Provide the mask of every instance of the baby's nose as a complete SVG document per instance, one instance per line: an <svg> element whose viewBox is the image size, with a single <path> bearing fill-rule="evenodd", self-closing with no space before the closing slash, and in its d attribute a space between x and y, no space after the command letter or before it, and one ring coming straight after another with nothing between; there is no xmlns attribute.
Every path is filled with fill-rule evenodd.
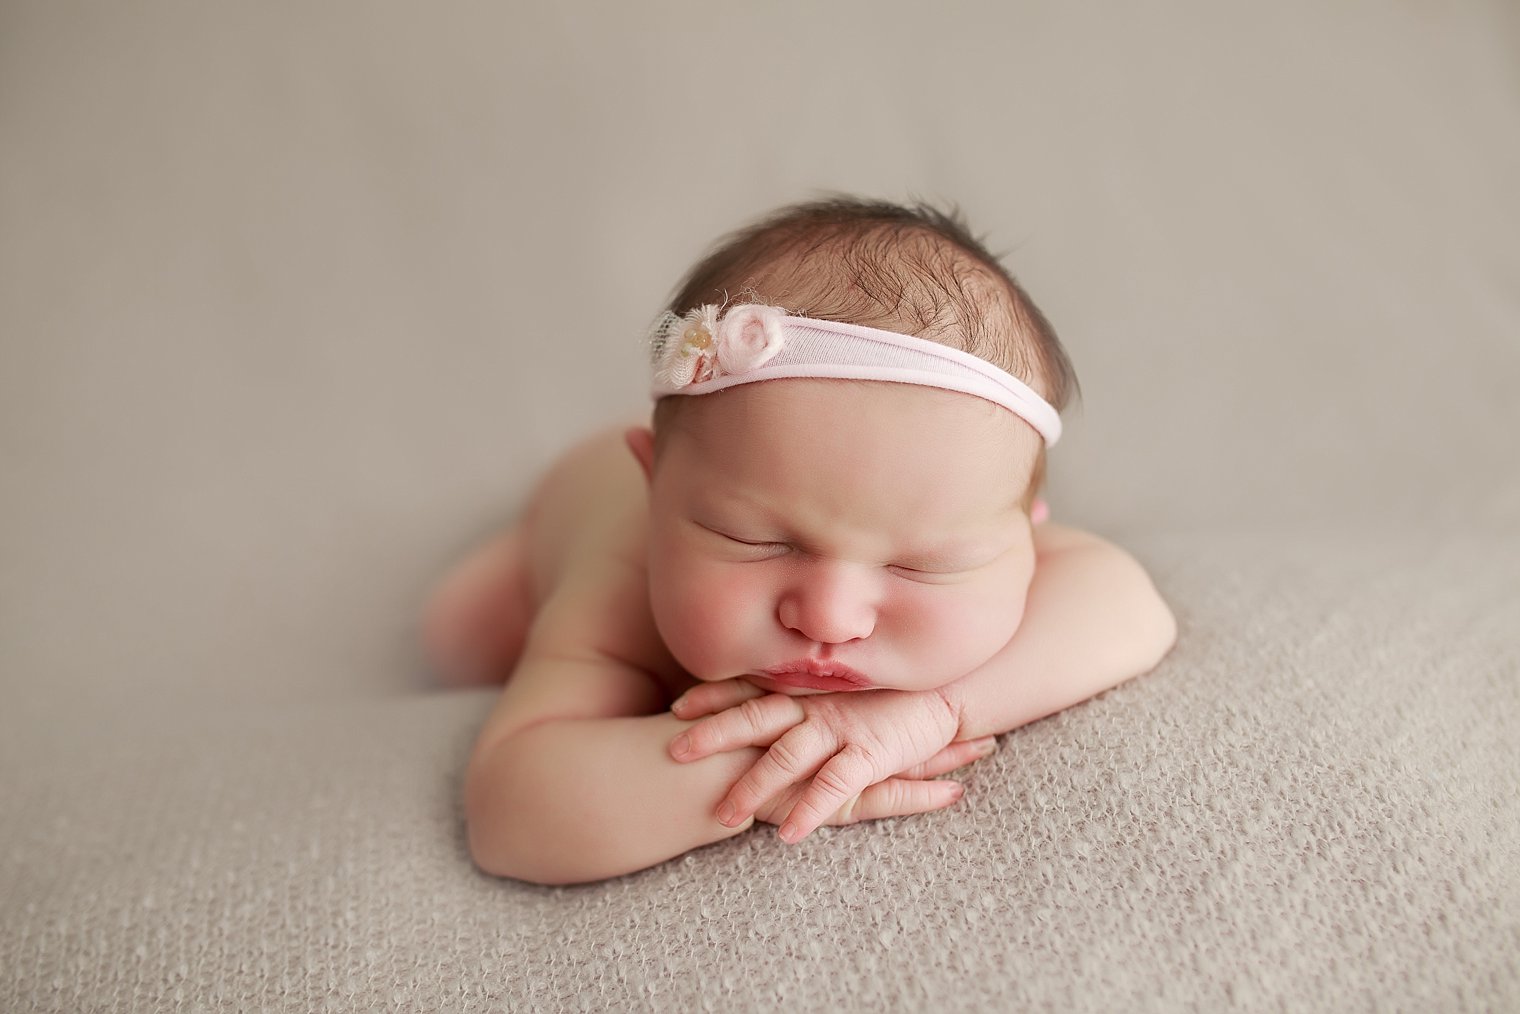
<svg viewBox="0 0 1520 1014"><path fill-rule="evenodd" d="M869 637L874 631L878 613L877 582L847 566L840 565L828 566L821 565L810 568L782 598L778 608L778 618L782 625L817 643L838 644Z"/></svg>

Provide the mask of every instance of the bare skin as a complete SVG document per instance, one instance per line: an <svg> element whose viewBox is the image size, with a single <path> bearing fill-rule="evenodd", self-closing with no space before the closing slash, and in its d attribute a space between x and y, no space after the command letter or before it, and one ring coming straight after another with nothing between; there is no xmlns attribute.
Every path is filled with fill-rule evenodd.
<svg viewBox="0 0 1520 1014"><path fill-rule="evenodd" d="M727 828L714 817L722 795L764 752L754 749L724 753L695 764L678 764L666 754L669 740L692 724L669 713L670 702L697 683L665 652L648 614L642 558L647 520L645 481L619 430L600 434L572 451L540 484L521 520L466 558L437 585L426 609L424 635L442 680L455 685L507 684L478 738L465 784L472 854L485 871L545 883L579 882L626 873L745 830L752 820ZM837 823L922 812L953 802L931 777L985 755L986 743L959 747L934 767L881 787L837 816ZM606 834L618 826L640 828L642 836Z"/></svg>
<svg viewBox="0 0 1520 1014"><path fill-rule="evenodd" d="M960 711L936 750L881 773L843 799L807 787L811 771L787 771L770 761L769 747L795 727L828 728L832 699L871 695L826 694L789 700L772 689L733 680L700 683L666 650L651 613L647 564L649 462L621 431L609 431L574 448L540 483L520 521L466 558L439 582L426 607L423 632L441 679L456 686L506 683L472 753L465 788L471 855L486 872L546 883L580 882L627 873L741 832L757 819L778 825L800 806L806 828L942 809L960 799L960 785L936 777L987 754L994 734L1060 709L1151 667L1170 646L1176 630L1170 616L1139 568L1117 548L1073 529L1043 523L1034 529L1035 577L1030 586L1026 621L1006 649L946 698ZM1075 650L1101 631L1115 647ZM909 695L882 689L877 701L907 700ZM671 746L685 732L686 750ZM1022 683L1007 674L1029 671Z"/></svg>

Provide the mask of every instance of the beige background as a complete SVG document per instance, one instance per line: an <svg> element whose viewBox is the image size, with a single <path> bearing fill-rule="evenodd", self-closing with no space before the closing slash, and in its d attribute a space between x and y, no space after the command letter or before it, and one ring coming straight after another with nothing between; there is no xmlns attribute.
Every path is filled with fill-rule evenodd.
<svg viewBox="0 0 1520 1014"><path fill-rule="evenodd" d="M797 1008L1046 1005L1067 1009L1270 1007L1473 1009L1519 1004L1516 788L1520 346L1520 17L1508 2L1169 3L1149 4L46 4L0 4L0 961L0 1006L21 1009L539 1005L742 1009L786 994ZM644 411L637 338L683 270L720 233L778 204L830 190L957 201L1058 327L1086 395L1051 466L1053 510L1133 547L1178 609L1184 640L1157 674L1006 740L954 815L851 830L790 853L755 835L605 887L553 893L480 879L464 859L453 796L461 759L490 695L431 691L414 637L418 602L438 569L510 514L537 470L581 432ZM831 961L777 940L855 940ZM672 958L676 938L728 955L719 982L701 948ZM944 971L906 973L905 953Z"/></svg>

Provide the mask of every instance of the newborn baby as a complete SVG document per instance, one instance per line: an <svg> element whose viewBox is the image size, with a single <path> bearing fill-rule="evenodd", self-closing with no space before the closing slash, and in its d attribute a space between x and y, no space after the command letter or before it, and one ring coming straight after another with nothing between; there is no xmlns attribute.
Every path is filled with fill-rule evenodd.
<svg viewBox="0 0 1520 1014"><path fill-rule="evenodd" d="M464 784L470 853L483 871L543 883L583 882L635 871L767 822L793 843L821 825L922 813L957 802L963 787L940 776L991 752L995 735L1065 708L1153 667L1175 640L1174 619L1137 562L1110 542L1042 519L1045 460L1076 379L1053 330L1011 276L954 217L929 208L839 197L786 208L729 237L691 270L650 336L654 426L599 435L568 453L539 484L518 524L462 562L439 583L425 611L425 637L441 677L452 683L507 682L475 745Z"/></svg>

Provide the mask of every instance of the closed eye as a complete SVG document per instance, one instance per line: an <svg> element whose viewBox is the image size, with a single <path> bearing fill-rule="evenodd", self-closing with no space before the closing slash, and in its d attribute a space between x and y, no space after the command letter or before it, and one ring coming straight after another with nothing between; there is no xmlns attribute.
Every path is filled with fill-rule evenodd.
<svg viewBox="0 0 1520 1014"><path fill-rule="evenodd" d="M757 541L745 539L719 532L725 539L742 545L754 547L761 547L765 548L782 546L784 544L761 541Z"/></svg>
<svg viewBox="0 0 1520 1014"><path fill-rule="evenodd" d="M952 569L937 569L917 568L900 565L889 565L888 569L899 576L923 583L935 583L952 579L961 574L962 570Z"/></svg>
<svg viewBox="0 0 1520 1014"><path fill-rule="evenodd" d="M780 555L789 551L791 547L784 543L743 538L698 522L698 526L713 535L717 536L730 544L770 556Z"/></svg>
<svg viewBox="0 0 1520 1014"><path fill-rule="evenodd" d="M969 560L965 558L940 560L911 561L912 565L906 564L889 565L889 570L907 579L928 583L949 583L984 569L1003 556L1003 552L999 552L989 559L981 557Z"/></svg>

